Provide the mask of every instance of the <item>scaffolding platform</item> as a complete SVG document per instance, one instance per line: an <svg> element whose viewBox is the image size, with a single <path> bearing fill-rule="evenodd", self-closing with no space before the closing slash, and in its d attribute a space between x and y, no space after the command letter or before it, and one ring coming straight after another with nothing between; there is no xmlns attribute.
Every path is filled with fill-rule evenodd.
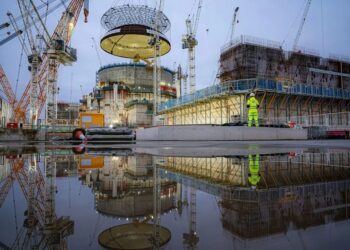
<svg viewBox="0 0 350 250"><path fill-rule="evenodd" d="M193 94L185 95L179 98L166 101L159 106L159 112L163 112L180 107L180 106L189 105L212 98L217 98L221 96L254 92L267 92L280 94L313 97L337 99L350 100L350 90L345 90L337 88L307 85L305 84L288 84L274 80L264 79L245 79L243 80L237 80L229 81L202 89L195 92Z"/></svg>

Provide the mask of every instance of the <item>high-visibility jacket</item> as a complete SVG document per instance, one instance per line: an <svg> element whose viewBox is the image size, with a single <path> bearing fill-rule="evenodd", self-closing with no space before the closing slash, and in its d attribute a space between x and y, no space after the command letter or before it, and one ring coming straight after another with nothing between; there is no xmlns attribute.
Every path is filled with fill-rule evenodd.
<svg viewBox="0 0 350 250"><path fill-rule="evenodd" d="M250 97L247 102L247 108L251 109L255 109L259 108L259 104L258 100L254 97Z"/></svg>
<svg viewBox="0 0 350 250"><path fill-rule="evenodd" d="M255 156L255 160L251 154L250 153L248 157L249 161L249 169L248 180L250 184L256 186L257 184L260 180L259 170L260 166L260 156L258 155Z"/></svg>

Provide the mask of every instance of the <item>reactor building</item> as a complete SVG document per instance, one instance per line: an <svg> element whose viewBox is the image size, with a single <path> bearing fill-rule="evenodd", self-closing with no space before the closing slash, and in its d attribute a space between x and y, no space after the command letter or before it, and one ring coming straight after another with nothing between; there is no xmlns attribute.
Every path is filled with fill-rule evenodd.
<svg viewBox="0 0 350 250"><path fill-rule="evenodd" d="M99 112L104 114L106 126L113 124L119 124L129 126L148 126L152 124L153 104L153 70L145 64L139 63L124 63L122 64L113 64L102 67L96 72L97 84L90 95L84 96L81 101L81 112ZM162 66L161 71L160 94L159 94L161 102L176 98L176 91L174 79L174 72Z"/></svg>

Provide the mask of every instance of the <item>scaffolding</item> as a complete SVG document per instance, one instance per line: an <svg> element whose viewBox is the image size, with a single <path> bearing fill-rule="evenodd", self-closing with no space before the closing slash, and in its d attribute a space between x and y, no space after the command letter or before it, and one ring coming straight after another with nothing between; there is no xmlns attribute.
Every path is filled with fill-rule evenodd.
<svg viewBox="0 0 350 250"><path fill-rule="evenodd" d="M350 90L302 84L289 84L279 81L263 79L230 80L218 85L214 85L198 91L192 94L183 96L177 99L173 99L162 103L159 107L159 113L165 116L165 125L204 124L220 124L238 121L236 120L245 121L247 116L246 101L250 92L256 92L256 97L260 103L259 115L262 122L267 124L276 123L288 123L291 119L304 116L314 117L329 113L349 112L350 96Z"/></svg>
<svg viewBox="0 0 350 250"><path fill-rule="evenodd" d="M349 112L350 96L350 62L344 57L331 56L323 59L316 51L298 47L298 51L282 51L281 45L277 42L246 36L242 36L222 48L220 59L220 83L181 97L161 103L159 107L160 114L165 116L165 125L198 124L220 124L246 120L247 113L246 106L246 98L249 93L255 92L260 104L260 118L263 124L288 123L292 118L305 116L314 117L329 113ZM219 105L219 109L210 107Z"/></svg>
<svg viewBox="0 0 350 250"><path fill-rule="evenodd" d="M258 186L259 190L271 189L299 185L346 179L350 178L350 153L346 151L341 151L337 152L329 151L330 152L316 153L306 152L301 155L292 157L288 154L282 154L261 155L259 164L261 179ZM218 185L224 187L250 187L247 181L248 175L248 157L243 155L242 156L222 157L164 157L158 161L162 169L183 175L198 180L202 180L213 185Z"/></svg>

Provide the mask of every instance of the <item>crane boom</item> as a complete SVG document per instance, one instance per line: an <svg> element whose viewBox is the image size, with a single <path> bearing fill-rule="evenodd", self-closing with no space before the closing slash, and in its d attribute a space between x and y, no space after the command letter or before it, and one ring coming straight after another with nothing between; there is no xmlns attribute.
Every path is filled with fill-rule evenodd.
<svg viewBox="0 0 350 250"><path fill-rule="evenodd" d="M237 15L239 8L240 7L236 7L234 11L233 19L231 28L230 41L231 42L233 41L234 33L237 19Z"/></svg>
<svg viewBox="0 0 350 250"><path fill-rule="evenodd" d="M196 37L196 34L198 27L199 20L201 12L203 1L204 0L200 0L198 4L197 12L196 15L194 25L192 30L193 34L193 37Z"/></svg>
<svg viewBox="0 0 350 250"><path fill-rule="evenodd" d="M303 29L306 19L308 13L310 8L311 2L313 0L307 0L307 1L302 17L301 22L299 26L297 34L294 40L293 47L293 51L295 51L297 50L297 46Z"/></svg>
<svg viewBox="0 0 350 250"><path fill-rule="evenodd" d="M98 51L96 42L94 38L95 37L91 37L92 41L93 41L93 45L94 45L97 56L99 61L100 67L102 67L102 61L100 55Z"/></svg>
<svg viewBox="0 0 350 250"><path fill-rule="evenodd" d="M7 37L0 41L0 46L1 46L6 43L8 42L19 35L23 33L23 32L22 30L18 30L14 33L13 33Z"/></svg>
<svg viewBox="0 0 350 250"><path fill-rule="evenodd" d="M13 16L12 13L8 12L7 15L9 19L11 24L16 31L16 33L19 33L18 37L19 39L19 41L26 55L29 56L29 50L26 45L24 37L22 37L22 33L23 33L19 28L16 21Z"/></svg>
<svg viewBox="0 0 350 250"><path fill-rule="evenodd" d="M22 34L25 27L20 26L14 27L13 24L20 20L23 17L19 16L17 17L11 17L13 18L12 25L15 31L16 32L12 32L12 30L8 31L12 34L0 41L0 46L13 39L17 35L13 35L17 33L18 36L19 32L18 34L19 31L21 35ZM66 3L69 0L61 0L60 2L52 7L51 7L44 13L40 15L40 18L44 18L46 16L50 14ZM39 18L34 18L32 23L31 21L27 28L29 28L37 22L39 21ZM0 25L0 30L2 29L10 26L10 23L6 22ZM41 8L46 6L46 3L43 4L37 7L37 10L40 10ZM48 5L49 4L53 2L57 0L50 0L52 1L48 1ZM34 11L35 10L31 10L30 13ZM10 14L9 12L8 16Z"/></svg>

